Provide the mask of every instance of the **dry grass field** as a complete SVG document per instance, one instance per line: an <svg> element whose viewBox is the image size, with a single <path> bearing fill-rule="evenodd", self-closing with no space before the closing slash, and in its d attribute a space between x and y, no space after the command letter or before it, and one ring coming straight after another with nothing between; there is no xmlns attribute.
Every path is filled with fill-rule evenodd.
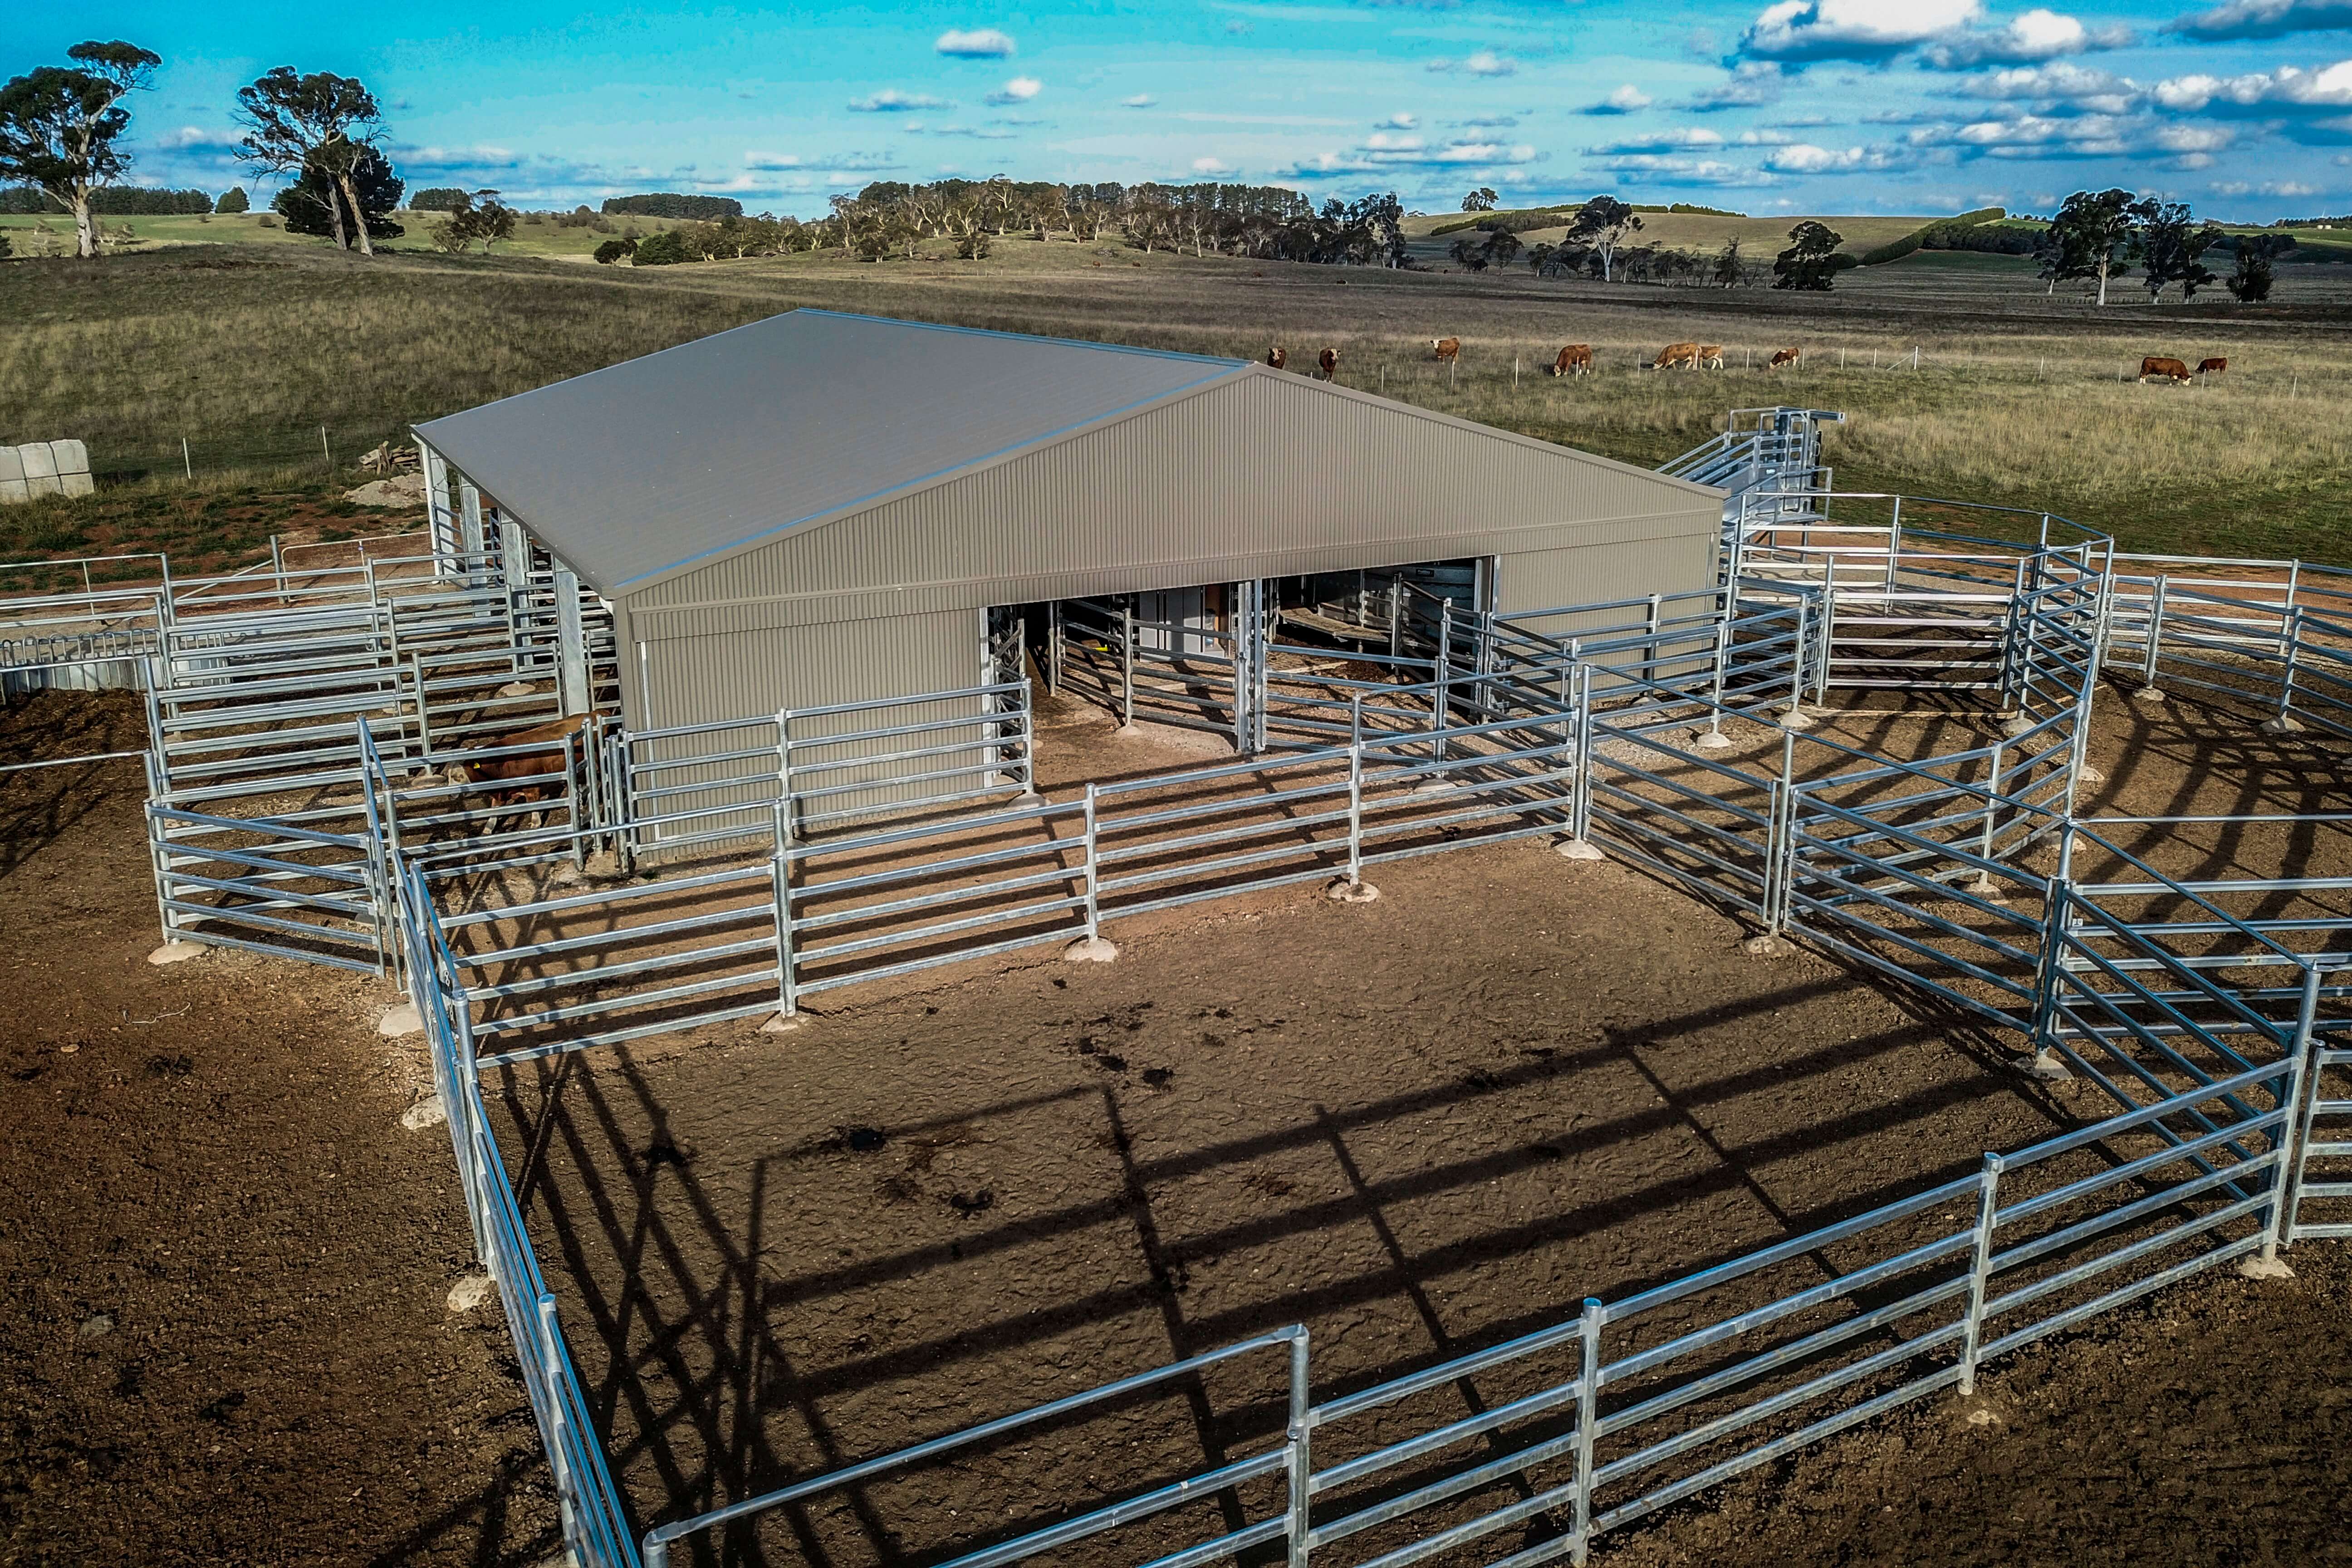
<svg viewBox="0 0 2352 1568"><path fill-rule="evenodd" d="M0 267L0 432L16 440L79 436L103 475L174 489L185 437L200 479L282 469L317 489L347 482L320 452L342 464L405 425L803 304L1251 357L1280 341L1300 354L1339 346L1343 383L1640 463L1655 463L1703 439L1729 408L1788 401L1851 412L1831 446L1841 484L2050 508L2111 531L2133 547L2352 560L2343 480L2352 456L2352 273L2324 266L2285 268L2273 304L2245 310L2226 300L2149 308L2127 280L2105 311L2064 292L2053 298L2012 258L1934 252L1843 276L1832 295L1560 282L1529 275L1334 268L1012 239L981 263L939 258L866 264L813 255L639 269L521 258L341 257L315 245L193 247L82 265L45 259ZM2145 353L2231 359L2228 376L2180 389L2130 379ZM1726 344L1724 373L1653 374L1634 367L1664 342L1685 337ZM40 551L35 533L70 534L33 507L0 521L0 552ZM1555 383L1539 371L1565 342L1591 342L1601 374ZM1760 368L1774 348L1803 346L1803 371L1772 376ZM1458 373L1431 363L1427 339L1462 338Z"/></svg>

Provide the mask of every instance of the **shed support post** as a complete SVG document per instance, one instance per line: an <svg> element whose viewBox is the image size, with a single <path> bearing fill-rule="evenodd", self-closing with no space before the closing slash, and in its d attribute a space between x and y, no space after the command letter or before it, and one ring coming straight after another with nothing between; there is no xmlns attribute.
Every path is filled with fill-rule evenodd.
<svg viewBox="0 0 2352 1568"><path fill-rule="evenodd" d="M499 524L499 574L509 630L509 658L516 679L528 679L530 673L523 655L523 634L520 597L528 588L527 554L521 527L513 521L501 520Z"/></svg>
<svg viewBox="0 0 2352 1568"><path fill-rule="evenodd" d="M589 681L578 578L569 567L558 563L552 574L559 645L559 693L562 715L568 717L587 712L591 705Z"/></svg>
<svg viewBox="0 0 2352 1568"><path fill-rule="evenodd" d="M441 456L427 444L420 447L428 516L428 531L436 561L437 575L450 581L457 566L455 558L460 548L453 517L446 467Z"/></svg>
<svg viewBox="0 0 2352 1568"><path fill-rule="evenodd" d="M467 581L475 581L473 572L478 569L486 549L483 510L478 489L469 482L462 482L459 489L460 515L458 521L457 543L468 562Z"/></svg>

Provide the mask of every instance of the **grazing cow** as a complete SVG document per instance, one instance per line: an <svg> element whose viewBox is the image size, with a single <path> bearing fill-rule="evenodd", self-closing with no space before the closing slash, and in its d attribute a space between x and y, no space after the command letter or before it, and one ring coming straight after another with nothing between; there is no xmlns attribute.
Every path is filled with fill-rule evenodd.
<svg viewBox="0 0 2352 1568"><path fill-rule="evenodd" d="M1723 350L1722 345L1703 345L1697 350L1696 361L1693 368L1708 368L1719 371L1724 369Z"/></svg>
<svg viewBox="0 0 2352 1568"><path fill-rule="evenodd" d="M1570 344L1560 349L1555 361L1549 368L1549 373L1556 377L1591 374L1593 366L1592 352L1589 344Z"/></svg>
<svg viewBox="0 0 2352 1568"><path fill-rule="evenodd" d="M1336 347L1327 346L1319 353L1318 360L1318 374L1319 378L1327 381L1335 380L1340 354Z"/></svg>
<svg viewBox="0 0 2352 1568"><path fill-rule="evenodd" d="M2174 384L2187 384L2190 379L2190 372L2185 363L2176 357L2147 356L2143 360L2138 380L2143 384L2153 378L2162 378Z"/></svg>
<svg viewBox="0 0 2352 1568"><path fill-rule="evenodd" d="M1662 370L1677 366L1696 370L1701 345L1692 342L1670 343L1662 350L1649 367L1654 370Z"/></svg>
<svg viewBox="0 0 2352 1568"><path fill-rule="evenodd" d="M510 753L493 756L465 753L446 764L443 771L447 783L466 792L482 791L493 807L534 805L563 795L572 752L572 741L588 723L589 715L578 714L498 737L480 749ZM509 752L509 748L534 748L527 752Z"/></svg>
<svg viewBox="0 0 2352 1568"><path fill-rule="evenodd" d="M2228 366L2227 357L2209 357L2201 361L2197 368L2197 373L2200 376L2226 373Z"/></svg>
<svg viewBox="0 0 2352 1568"><path fill-rule="evenodd" d="M1281 345L1276 345L1270 349L1265 362L1272 369L1282 370L1286 368L1286 348Z"/></svg>
<svg viewBox="0 0 2352 1568"><path fill-rule="evenodd" d="M1801 347L1790 347L1777 351L1772 354L1768 369L1776 371L1783 367L1801 368Z"/></svg>
<svg viewBox="0 0 2352 1568"><path fill-rule="evenodd" d="M1434 358L1442 362L1458 362L1460 344L1458 337L1430 340Z"/></svg>

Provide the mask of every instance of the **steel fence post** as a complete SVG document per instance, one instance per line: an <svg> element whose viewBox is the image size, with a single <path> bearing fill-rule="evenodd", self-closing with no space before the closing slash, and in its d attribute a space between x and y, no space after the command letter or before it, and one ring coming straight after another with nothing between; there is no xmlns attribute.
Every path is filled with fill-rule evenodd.
<svg viewBox="0 0 2352 1568"><path fill-rule="evenodd" d="M1363 699L1360 691L1350 695L1349 709L1349 740L1351 745L1360 745L1363 738L1362 721L1362 710Z"/></svg>
<svg viewBox="0 0 2352 1568"><path fill-rule="evenodd" d="M1891 595L1895 592L1898 578L1897 563L1902 537L1901 510L1903 498L1899 495L1894 498L1892 505L1892 517L1885 576L1885 591Z"/></svg>
<svg viewBox="0 0 2352 1568"><path fill-rule="evenodd" d="M1579 841L1589 841L1593 785L1597 759L1593 741L1592 674L1590 667L1579 663L1575 668L1574 722L1577 733L1571 755L1575 770L1571 807L1571 837Z"/></svg>
<svg viewBox="0 0 2352 1568"><path fill-rule="evenodd" d="M1349 747L1348 878L1351 886L1360 884L1362 826L1362 747L1359 741Z"/></svg>
<svg viewBox="0 0 2352 1568"><path fill-rule="evenodd" d="M2282 624L2282 633L2284 642L2284 665L2278 708L2274 719L2283 723L2291 718L2294 702L2304 611L2299 605L2289 610Z"/></svg>
<svg viewBox="0 0 2352 1568"><path fill-rule="evenodd" d="M1598 1299L1589 1298L1584 1300L1580 1337L1580 1367L1579 1378L1576 1449L1576 1469L1571 1563L1580 1567L1589 1556L1594 1478L1601 1335L1603 1324L1603 1305Z"/></svg>
<svg viewBox="0 0 2352 1568"><path fill-rule="evenodd" d="M1662 595L1654 592L1649 595L1646 621L1646 657L1647 679L1655 682L1661 679L1659 669L1662 658L1661 635Z"/></svg>
<svg viewBox="0 0 2352 1568"><path fill-rule="evenodd" d="M1020 679L1020 721L1018 728L1021 763L1019 778L1024 793L1035 794L1034 693L1032 680L1024 670Z"/></svg>
<svg viewBox="0 0 2352 1568"><path fill-rule="evenodd" d="M1287 1472L1286 1539L1287 1568L1307 1568L1311 1548L1311 1412L1309 1401L1309 1339L1303 1326L1290 1344L1286 1465Z"/></svg>
<svg viewBox="0 0 2352 1568"><path fill-rule="evenodd" d="M2055 1047L2058 1038L2058 979L2070 933L2072 893L2064 869L2072 852L2071 830L2062 846L2062 872L2045 882L2043 911L2041 926L2042 947L2037 958L2034 991L2028 1025L2032 1047L2037 1051Z"/></svg>
<svg viewBox="0 0 2352 1568"><path fill-rule="evenodd" d="M1979 858L1988 861L1995 859L1997 810L1999 798L2002 793L2002 772L2005 742L1997 737L1990 746L1990 771L1986 789L1987 795L1979 848Z"/></svg>
<svg viewBox="0 0 2352 1568"><path fill-rule="evenodd" d="M1961 1353L1959 1393L1965 1397L1974 1395L1988 1293L1994 1229L1998 1212L1998 1182L2004 1164L2001 1155L1989 1152L1984 1154L1980 1175Z"/></svg>
<svg viewBox="0 0 2352 1568"><path fill-rule="evenodd" d="M578 1481L572 1468L569 1441L572 1426L561 1394L561 1381L554 1373L566 1359L555 1319L555 1300L551 1294L541 1294L535 1300L538 1373L546 1390L547 1415L552 1429L547 1449L558 1497L565 1542L575 1544L582 1539Z"/></svg>
<svg viewBox="0 0 2352 1568"><path fill-rule="evenodd" d="M776 845L780 850L796 838L796 825L792 784L792 742L790 732L792 710L779 710L776 714L778 768L778 811L775 821Z"/></svg>
<svg viewBox="0 0 2352 1568"><path fill-rule="evenodd" d="M1098 939L1099 932L1098 871L1098 784L1088 784L1084 797L1084 870L1086 935L1089 941Z"/></svg>
<svg viewBox="0 0 2352 1568"><path fill-rule="evenodd" d="M2157 669L2168 592L2168 574L2159 574L2156 579L2151 596L2149 611L2145 628L2145 642L2142 674L2143 690L2156 689Z"/></svg>
<svg viewBox="0 0 2352 1568"><path fill-rule="evenodd" d="M2322 973L2315 963L2305 964L2302 989L2285 1087L2278 1106L2283 1115L2281 1129L2272 1141L2276 1165L2272 1190L2273 1197L2260 1256L2266 1261L2275 1260L2278 1250L2293 1244L2295 1210L2299 1205L2304 1145L2301 1124L2306 1088L2312 1079L2312 1059L2316 1048L2315 1024Z"/></svg>
<svg viewBox="0 0 2352 1568"><path fill-rule="evenodd" d="M1796 626L1790 658L1792 675L1787 711L1791 717L1801 714L1807 673L1806 664L1811 649L1811 600L1801 589L1796 599Z"/></svg>
<svg viewBox="0 0 2352 1568"><path fill-rule="evenodd" d="M791 907L791 837L789 799L780 798L774 808L776 816L771 865L780 1016L788 1020L797 1014L795 961Z"/></svg>
<svg viewBox="0 0 2352 1568"><path fill-rule="evenodd" d="M1711 709L1708 733L1714 735L1721 734L1724 702L1727 695L1728 665L1731 637L1728 618L1719 618L1714 633L1715 649L1710 698Z"/></svg>
<svg viewBox="0 0 2352 1568"><path fill-rule="evenodd" d="M1124 727L1132 728L1134 721L1134 616L1131 604L1124 604L1121 611L1122 723Z"/></svg>
<svg viewBox="0 0 2352 1568"><path fill-rule="evenodd" d="M1784 731L1780 773L1775 785L1768 827L1766 913L1768 935L1780 935L1790 919L1795 874L1795 835L1797 783L1795 775L1795 734Z"/></svg>

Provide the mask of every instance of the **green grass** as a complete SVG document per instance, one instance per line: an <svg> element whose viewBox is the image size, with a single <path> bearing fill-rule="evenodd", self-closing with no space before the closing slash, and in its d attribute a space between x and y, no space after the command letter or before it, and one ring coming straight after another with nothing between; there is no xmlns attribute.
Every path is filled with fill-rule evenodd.
<svg viewBox="0 0 2352 1568"><path fill-rule="evenodd" d="M264 245L327 249L330 240L288 234L273 214L109 217L101 221L110 234L128 225L136 241L118 254L129 255L188 246ZM642 235L679 226L670 220L634 216L607 218L610 230L557 226L551 215L525 215L512 239L499 244L496 255L589 260L597 244L632 229ZM19 256L39 256L44 224L51 248L58 255L69 254L75 237L71 219L58 216L0 216L0 234L7 235ZM406 231L401 237L377 242L379 249L433 253L430 229L444 215L403 210L392 216Z"/></svg>
<svg viewBox="0 0 2352 1568"><path fill-rule="evenodd" d="M1302 363L1327 343L1341 349L1343 383L1647 465L1703 440L1729 407L1799 401L1854 415L1830 444L1842 484L2053 509L2147 549L2281 554L2351 563L2352 278L2326 268L2288 269L2273 308L2243 311L2226 300L2150 309L2127 281L2104 313L2074 289L2049 296L2019 259L1940 251L1843 275L1832 295L1567 283L1532 277L1339 269L1016 239L982 263L939 258L871 264L812 255L634 270L518 256L456 260L407 251L368 262L314 245L188 247L79 262L0 265L0 370L17 440L80 436L100 472L130 476L85 503L52 502L0 514L10 552L161 542L224 560L286 528L378 527L319 512L352 482L357 454L408 425L803 304L1254 358L1279 341ZM2138 386L2127 378L2147 353L2231 358L2232 373L2209 387ZM1726 344L1726 373L1649 374L1633 364L1683 337ZM1602 374L1558 383L1537 373L1565 341L1593 343ZM1777 378L1753 367L1791 342L1806 348L1807 369ZM1464 361L1451 377L1427 359L1427 338L1461 337ZM198 472L194 492L179 478L184 435ZM317 442L323 424L337 462L331 478Z"/></svg>

